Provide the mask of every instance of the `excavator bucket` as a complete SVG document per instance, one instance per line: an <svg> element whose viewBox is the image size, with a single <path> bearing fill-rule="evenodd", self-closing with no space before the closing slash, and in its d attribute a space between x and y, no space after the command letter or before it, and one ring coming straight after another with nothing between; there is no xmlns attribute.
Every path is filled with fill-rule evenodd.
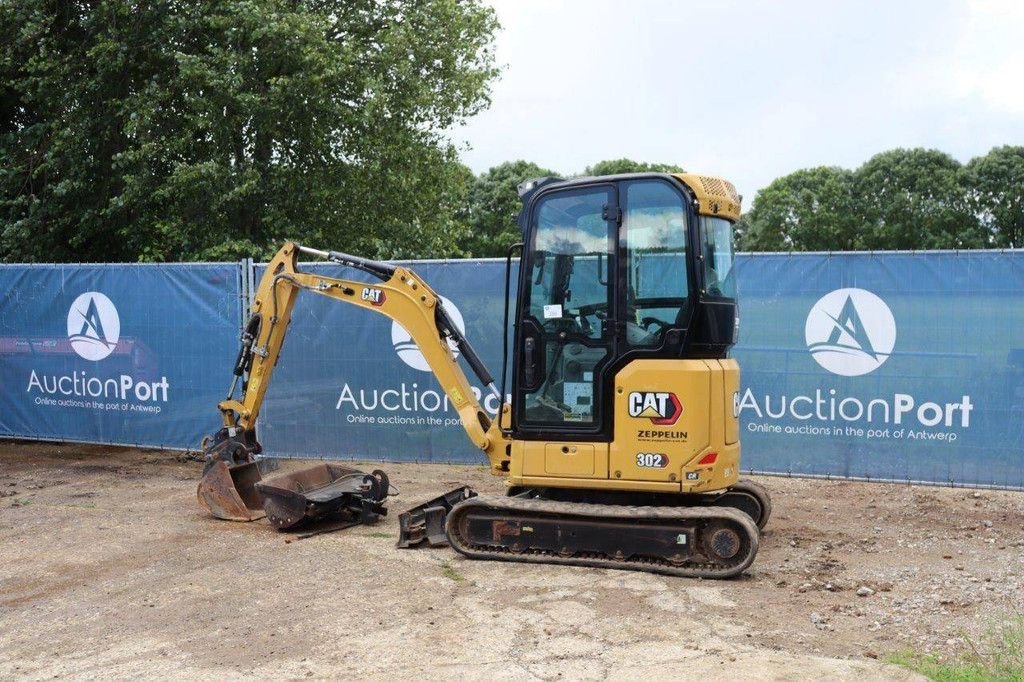
<svg viewBox="0 0 1024 682"><path fill-rule="evenodd" d="M255 487L263 476L278 468L277 460L257 457L261 450L252 433L233 431L223 428L203 443L206 464L196 492L200 505L216 518L237 521L251 521L261 518L265 515L260 494Z"/></svg>
<svg viewBox="0 0 1024 682"><path fill-rule="evenodd" d="M222 460L214 460L206 470L198 486L197 495L200 505L216 518L237 521L252 521L265 516L261 497L255 486L261 480L260 463L256 461L232 466Z"/></svg>
<svg viewBox="0 0 1024 682"><path fill-rule="evenodd" d="M389 477L382 471L376 470L369 474L343 465L324 463L264 480L265 475L278 468L278 460L258 457L262 449L251 432L224 428L204 443L206 463L197 491L199 504L216 518L237 521L252 521L266 516L271 523L280 530L292 529L320 520L359 523L372 523L387 513L384 503L389 493Z"/></svg>
<svg viewBox="0 0 1024 682"><path fill-rule="evenodd" d="M372 523L388 512L383 503L389 492L389 479L383 471L377 469L371 474L341 465L324 463L292 473L284 474L255 484L255 489L262 498L264 510L272 524L280 530L291 530L319 520L330 520L357 523Z"/></svg>

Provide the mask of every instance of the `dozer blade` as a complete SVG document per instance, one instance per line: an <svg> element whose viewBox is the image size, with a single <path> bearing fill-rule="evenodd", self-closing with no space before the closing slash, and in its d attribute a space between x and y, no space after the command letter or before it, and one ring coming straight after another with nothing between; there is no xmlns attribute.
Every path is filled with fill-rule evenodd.
<svg viewBox="0 0 1024 682"><path fill-rule="evenodd" d="M231 466L223 460L215 460L209 465L198 485L197 494L200 505L216 518L237 521L251 521L261 518L265 515L260 495L255 486L262 479L259 463L255 461Z"/></svg>
<svg viewBox="0 0 1024 682"><path fill-rule="evenodd" d="M455 505L478 494L466 485L444 494L425 503L409 509L399 515L400 532L397 548L413 548L425 541L430 547L441 547L449 544L445 529L446 517Z"/></svg>

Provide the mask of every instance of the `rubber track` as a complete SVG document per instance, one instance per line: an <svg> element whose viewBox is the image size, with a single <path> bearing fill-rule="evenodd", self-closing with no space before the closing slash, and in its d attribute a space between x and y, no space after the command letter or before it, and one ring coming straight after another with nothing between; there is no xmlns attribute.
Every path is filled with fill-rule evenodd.
<svg viewBox="0 0 1024 682"><path fill-rule="evenodd" d="M757 527L746 513L727 507L641 507L618 505L605 505L505 497L476 497L458 503L447 516L446 530L449 541L454 549L469 558L536 563L547 563L641 571L669 575L695 578L718 579L734 577L750 566L757 553L760 535ZM730 559L728 564L696 561L678 565L663 559L651 557L616 559L603 554L588 553L565 557L553 550L535 549L513 552L509 548L470 544L461 534L459 527L461 518L479 508L510 512L510 518L536 513L582 518L649 519L674 520L684 522L724 520L730 522L735 530L745 534L746 553ZM703 539L699 528L693 545L700 547Z"/></svg>

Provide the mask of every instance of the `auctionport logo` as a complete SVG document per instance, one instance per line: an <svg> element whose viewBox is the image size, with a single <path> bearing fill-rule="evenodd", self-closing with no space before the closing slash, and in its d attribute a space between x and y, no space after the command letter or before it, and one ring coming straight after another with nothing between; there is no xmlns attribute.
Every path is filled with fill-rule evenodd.
<svg viewBox="0 0 1024 682"><path fill-rule="evenodd" d="M112 301L104 294L97 292L87 292L80 295L71 305L67 319L67 332L70 343L74 351L85 360L98 361L108 357L116 347L120 334L120 321L118 313Z"/></svg>
<svg viewBox="0 0 1024 682"><path fill-rule="evenodd" d="M424 372L432 371L423 355L409 333L397 322L393 322L391 332L392 344L399 357L408 366ZM465 323L462 315L454 303L444 296L439 296L445 309L460 332L465 333ZM449 339L449 346L456 357L458 357L457 345Z"/></svg>
<svg viewBox="0 0 1024 682"><path fill-rule="evenodd" d="M857 288L845 288L832 291L817 301L809 312L805 326L805 336L807 347L818 364L828 371L841 376L860 376L870 373L885 363L894 349L896 338L896 326L894 316L885 302L872 292Z"/></svg>
<svg viewBox="0 0 1024 682"><path fill-rule="evenodd" d="M95 410L139 412L159 414L163 408L157 403L168 403L169 380L163 375L159 381L137 380L135 376L122 373L114 376L107 367L106 376L93 376L90 371L77 368L67 374L49 373L45 370L31 369L26 390L35 405L63 408L82 408ZM76 354L85 360L96 362L109 356L117 346L121 330L121 323L117 310L111 300L102 293L91 291L79 295L72 304L67 317L67 332L70 343Z"/></svg>
<svg viewBox="0 0 1024 682"><path fill-rule="evenodd" d="M745 414L748 410L757 420L748 421L745 428L751 433L788 434L821 438L860 439L871 441L932 440L953 443L970 427L970 416L975 406L970 395L961 393L959 387L943 386L943 394L923 397L896 387L870 396L847 394L839 388L820 386L808 393L755 395L749 386L734 402L734 414ZM844 288L830 292L816 302L807 316L805 334L808 350L822 367L836 375L854 377L868 374L885 363L893 352L897 330L892 312L883 300L871 292L856 288Z"/></svg>

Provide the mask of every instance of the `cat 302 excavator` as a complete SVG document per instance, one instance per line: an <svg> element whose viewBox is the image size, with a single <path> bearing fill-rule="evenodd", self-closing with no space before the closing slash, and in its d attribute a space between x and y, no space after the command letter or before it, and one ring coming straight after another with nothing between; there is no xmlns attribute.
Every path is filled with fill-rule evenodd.
<svg viewBox="0 0 1024 682"><path fill-rule="evenodd" d="M282 487L260 479L261 456L254 429L259 409L280 352L298 292L306 290L386 315L409 331L460 418L469 439L487 456L492 473L507 478L507 496L449 495L443 527L452 548L470 558L596 566L708 578L735 577L752 563L772 507L767 493L755 483L741 479L738 410L739 367L727 354L738 338L732 227L740 213L740 199L731 182L698 174L631 174L566 180L542 178L520 185L522 245L516 301L508 297L513 249L506 261L506 326L509 305L515 305L510 402L506 401L504 363L501 390L430 286L408 267L286 243L271 261L259 285L228 398L219 404L225 426L206 443L207 464L198 492L201 504L217 517L247 520L262 515L261 502L279 528L342 505L353 515L380 515L387 477L327 465ZM372 282L346 280L300 271L297 260L301 253L362 271ZM483 409L457 359L457 350L502 407L494 420ZM238 377L243 377L241 398L233 397Z"/></svg>

